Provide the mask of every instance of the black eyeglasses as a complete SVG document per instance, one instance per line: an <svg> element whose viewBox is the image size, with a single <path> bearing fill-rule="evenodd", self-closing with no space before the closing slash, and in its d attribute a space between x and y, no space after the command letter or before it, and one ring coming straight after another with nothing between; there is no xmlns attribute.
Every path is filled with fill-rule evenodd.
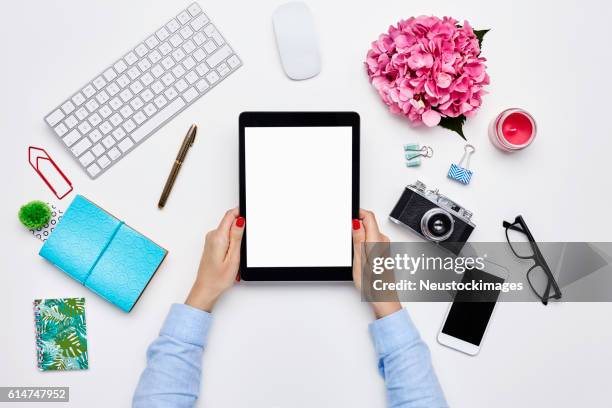
<svg viewBox="0 0 612 408"><path fill-rule="evenodd" d="M512 224L504 220L503 225L507 240L513 253L519 258L524 259L532 259L535 263L527 272L527 279L531 288L545 306L550 298L561 299L561 291L551 271L526 223L520 214ZM529 247L525 242L521 242L510 236L509 231L515 231L526 236L529 242Z"/></svg>

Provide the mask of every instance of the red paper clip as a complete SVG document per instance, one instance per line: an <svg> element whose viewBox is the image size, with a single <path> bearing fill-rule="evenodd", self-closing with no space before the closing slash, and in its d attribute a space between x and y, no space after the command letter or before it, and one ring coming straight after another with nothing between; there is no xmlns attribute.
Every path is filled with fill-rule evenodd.
<svg viewBox="0 0 612 408"><path fill-rule="evenodd" d="M29 163L36 172L43 180L55 195L60 200L67 196L73 189L72 184L50 156L44 149L37 147L29 146L28 155Z"/></svg>

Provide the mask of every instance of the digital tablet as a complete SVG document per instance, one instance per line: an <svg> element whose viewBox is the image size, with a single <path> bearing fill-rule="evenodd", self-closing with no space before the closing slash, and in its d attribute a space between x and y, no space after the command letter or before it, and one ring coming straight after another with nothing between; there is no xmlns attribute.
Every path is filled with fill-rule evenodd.
<svg viewBox="0 0 612 408"><path fill-rule="evenodd" d="M242 243L240 273L243 280L276 281L351 280L353 253L351 226L353 218L358 218L359 204L359 149L360 127L359 114L352 112L243 112L239 119L240 212L246 219L246 228Z"/></svg>

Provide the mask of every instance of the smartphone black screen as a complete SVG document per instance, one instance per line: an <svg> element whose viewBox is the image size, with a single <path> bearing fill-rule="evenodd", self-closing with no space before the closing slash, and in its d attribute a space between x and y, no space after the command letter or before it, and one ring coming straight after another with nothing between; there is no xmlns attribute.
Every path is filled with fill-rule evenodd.
<svg viewBox="0 0 612 408"><path fill-rule="evenodd" d="M442 330L443 333L475 345L479 346L494 308L499 292L488 293L486 297L496 301L478 302L472 298L479 296L478 292L474 293L467 291L462 291L457 294L449 312ZM503 283L504 279L477 269L471 269L465 271L462 282L479 281L495 283Z"/></svg>

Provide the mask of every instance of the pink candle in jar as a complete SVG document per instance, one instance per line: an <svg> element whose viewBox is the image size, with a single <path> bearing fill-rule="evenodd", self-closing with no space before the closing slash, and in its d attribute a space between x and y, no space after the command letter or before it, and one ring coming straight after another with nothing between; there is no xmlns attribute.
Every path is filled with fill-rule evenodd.
<svg viewBox="0 0 612 408"><path fill-rule="evenodd" d="M531 144L535 138L537 131L535 119L529 113L524 110L516 108L511 108L503 111L492 121L489 127L489 137L494 145L504 151L509 152L513 152L523 149Z"/></svg>

